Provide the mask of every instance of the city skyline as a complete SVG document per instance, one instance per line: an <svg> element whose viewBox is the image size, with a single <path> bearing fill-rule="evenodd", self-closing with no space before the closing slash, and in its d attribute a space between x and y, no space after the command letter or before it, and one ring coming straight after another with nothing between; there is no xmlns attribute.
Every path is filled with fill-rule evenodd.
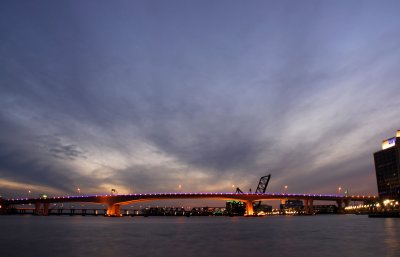
<svg viewBox="0 0 400 257"><path fill-rule="evenodd" d="M267 192L332 193L347 189L352 194L377 194L373 153L381 149L381 141L394 136L399 128L399 107L400 18L397 13L400 3L396 1L331 2L309 1L253 1L247 4L236 1L205 1L197 2L177 1L122 1L112 4L105 1L42 1L34 3L27 1L2 1L0 9L0 195L25 195L29 193L82 194L109 193L111 189L117 189L118 193L206 191L228 192L239 186L243 191L254 190L261 175L273 174Z"/></svg>

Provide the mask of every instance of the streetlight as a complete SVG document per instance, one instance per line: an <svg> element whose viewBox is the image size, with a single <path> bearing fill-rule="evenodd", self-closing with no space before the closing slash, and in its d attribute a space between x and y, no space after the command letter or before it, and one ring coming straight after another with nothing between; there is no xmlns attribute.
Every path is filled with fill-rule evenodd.
<svg viewBox="0 0 400 257"><path fill-rule="evenodd" d="M338 194L340 194L342 189L343 188L339 186L338 189Z"/></svg>
<svg viewBox="0 0 400 257"><path fill-rule="evenodd" d="M287 192L288 186L286 185L284 187L285 191L285 195Z"/></svg>
<svg viewBox="0 0 400 257"><path fill-rule="evenodd" d="M81 189L79 188L77 188L78 194L79 196L81 192L80 193Z"/></svg>

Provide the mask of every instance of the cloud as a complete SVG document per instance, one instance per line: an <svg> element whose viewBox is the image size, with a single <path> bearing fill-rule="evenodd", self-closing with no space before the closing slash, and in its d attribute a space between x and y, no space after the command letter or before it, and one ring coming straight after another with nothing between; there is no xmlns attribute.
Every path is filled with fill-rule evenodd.
<svg viewBox="0 0 400 257"><path fill-rule="evenodd" d="M398 45L400 38L396 29L400 22L396 9L370 3L362 6L344 3L301 4L297 6L280 3L260 3L244 7L230 2L228 10L219 4L210 9L204 3L197 6L180 5L177 10L164 6L157 9L148 4L129 3L125 6L100 4L93 8L90 3L76 5L72 2L61 8L51 4L41 7L16 6L7 3L0 11L0 34L5 36L0 45L0 175L16 185L23 183L71 193L77 185L89 192L104 192L108 187L146 191L173 191L178 182L191 190L225 191L235 184L242 188L255 187L259 177L272 172L270 189L280 191L283 184L289 184L291 189L301 191L317 190L330 192L338 185L351 181L356 192L375 187L373 176L367 174L362 184L353 178L363 175L361 171L373 172L371 154L379 148L380 140L393 134L399 126L397 122L399 101L395 96L398 90Z"/></svg>

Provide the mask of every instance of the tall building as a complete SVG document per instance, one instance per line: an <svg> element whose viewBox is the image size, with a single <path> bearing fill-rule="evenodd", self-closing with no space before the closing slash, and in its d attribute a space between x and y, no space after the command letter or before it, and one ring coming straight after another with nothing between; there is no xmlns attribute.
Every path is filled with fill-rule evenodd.
<svg viewBox="0 0 400 257"><path fill-rule="evenodd" d="M400 199L400 130L398 130L395 137L390 138L382 142L382 150L374 153L374 157L376 174L377 181L378 191L380 198Z"/></svg>

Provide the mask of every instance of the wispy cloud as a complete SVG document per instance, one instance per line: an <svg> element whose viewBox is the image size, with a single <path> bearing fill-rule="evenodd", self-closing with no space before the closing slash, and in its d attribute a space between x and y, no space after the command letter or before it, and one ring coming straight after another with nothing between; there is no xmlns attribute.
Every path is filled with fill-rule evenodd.
<svg viewBox="0 0 400 257"><path fill-rule="evenodd" d="M245 188L254 187L267 168L272 175L270 190L279 192L286 183L295 192L333 192L338 185L346 185L354 192L376 192L372 153L378 149L381 140L392 135L398 127L398 93L400 45L398 5L396 1L381 5L367 1L361 5L344 1L323 3L308 1L300 3L279 3L257 2L244 5L238 2L185 4L172 1L171 5L144 3L84 3L70 2L61 7L51 3L44 5L4 2L0 6L0 177L12 185L4 190L11 193L23 184L70 193L80 186L88 192L102 192L115 187L123 191L174 191L179 183L185 190L227 191L233 184Z"/></svg>

